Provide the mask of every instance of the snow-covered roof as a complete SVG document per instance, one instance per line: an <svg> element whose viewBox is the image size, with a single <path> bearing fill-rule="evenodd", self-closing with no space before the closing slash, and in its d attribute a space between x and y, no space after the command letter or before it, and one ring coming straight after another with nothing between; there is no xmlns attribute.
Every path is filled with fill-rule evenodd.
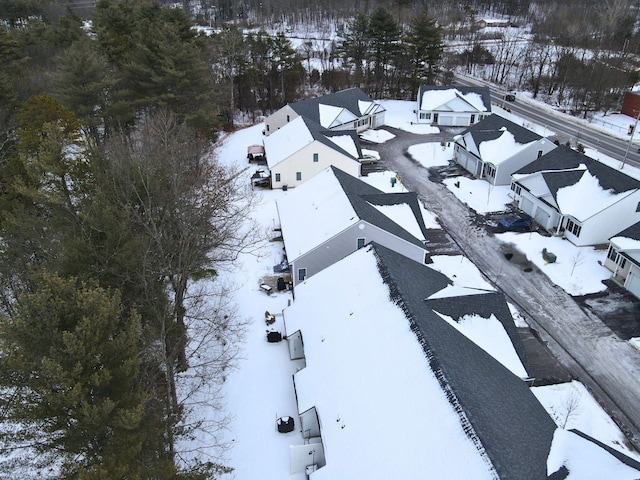
<svg viewBox="0 0 640 480"><path fill-rule="evenodd" d="M292 261L360 220L356 213L332 169L328 168L303 184L287 193L286 197L277 202L279 216L288 257Z"/></svg>
<svg viewBox="0 0 640 480"><path fill-rule="evenodd" d="M483 161L492 163L496 165L509 158L533 142L540 141L543 137L530 130L523 127L501 116L493 114L487 117L463 131L459 138L453 139L459 144L469 136L473 139L473 143L479 148L479 153ZM467 148L465 143L461 144Z"/></svg>
<svg viewBox="0 0 640 480"><path fill-rule="evenodd" d="M596 177L586 169L577 183L558 189L556 196L556 201L561 212L565 215L569 215L581 222L585 221L590 217L616 203L622 198L626 196L628 192L613 193L612 191L603 189Z"/></svg>
<svg viewBox="0 0 640 480"><path fill-rule="evenodd" d="M463 478L486 479L494 478L491 468L479 449L464 432L458 416L438 381L401 307L389 301L389 288L381 278L373 252L361 249L335 265L309 279L296 288L296 301L284 311L288 332L301 330L307 367L294 375L300 413L315 406L320 418L326 465L313 474L313 479L400 478L423 478L427 471L431 478ZM336 288L337 278L341 284Z"/></svg>
<svg viewBox="0 0 640 480"><path fill-rule="evenodd" d="M452 87L430 86L424 85L420 87L418 97L420 110L431 111L441 110L452 111L450 105L455 104L454 111L466 111L491 112L490 93L488 87ZM462 99L462 103L454 102Z"/></svg>
<svg viewBox="0 0 640 480"><path fill-rule="evenodd" d="M449 285L448 279L432 269L373 243L297 286L296 304L302 289L309 292L310 309L300 307L292 328L287 308L285 315L288 330L301 329L306 353L307 339L304 328L312 322L316 338L310 352L324 351L326 355L339 355L335 349L346 348L349 356L363 357L366 363L354 373L355 377L363 376L361 381L348 374L344 361L332 366L340 370L326 373L323 378L326 384L319 383L310 387L313 394L319 394L330 406L321 407L314 398L301 394L302 386L296 390L303 398L300 410L316 405L319 415L325 410L333 417L332 407L343 413L344 395L361 406L358 419L368 425L353 426L361 432L375 427L377 418L384 414L393 416L396 410L395 395L381 397L370 383L380 378L376 373L378 361L369 362L367 355L384 356L385 364L395 362L397 377L423 378L423 374L412 370L428 368L435 374L440 392L445 392L452 409L459 413L459 423L477 449L474 453L494 467L498 477L537 478L543 475L555 425L522 380L512 373L485 351L436 314L433 309L437 304L440 312L457 319L460 312L475 312L488 319L485 309L503 304L509 312L503 297L497 292L454 299L424 300ZM418 363L396 363L394 357L386 357L386 351L410 349L384 326L403 319L404 330L414 332L423 351L425 361ZM353 328L353 337L340 342L331 340L324 327L327 315L336 326L335 336L340 337ZM422 425L422 416L430 417L430 407L413 409L413 424ZM450 432L433 423L431 429L441 441L448 442ZM416 438L412 430L403 430L396 441ZM398 405L408 402L416 387L408 387ZM388 342L382 352L374 336L384 335ZM331 460L329 452L331 439L323 436L328 466ZM394 463L396 469L412 463L398 457ZM307 357L307 368L324 360ZM431 460L437 468L450 457ZM400 317L389 313L390 306L403 313ZM411 425L402 422L396 429L412 429ZM425 405L418 395L412 405ZM348 452L341 452L343 462L350 458ZM417 478L411 472L399 478ZM352 317L358 323L346 328ZM460 478L451 472L443 478ZM334 422L320 418L322 425L329 424ZM426 442L422 455L429 455ZM335 376L338 384L334 390L332 380ZM355 277L346 272L363 272ZM456 451L456 462L463 462ZM372 455L367 457L371 462L378 457ZM365 372L373 370L374 379ZM322 298L331 298L331 302L322 302ZM379 324L377 316L387 320ZM344 419L347 426L355 421ZM318 290L319 282L327 284ZM378 441L375 434L368 439ZM393 390L404 388L398 384ZM369 349L364 355L360 349Z"/></svg>
<svg viewBox="0 0 640 480"><path fill-rule="evenodd" d="M297 117L269 136L264 138L264 145L267 156L268 167L271 168L283 161L313 142L315 140L302 117Z"/></svg>
<svg viewBox="0 0 640 480"><path fill-rule="evenodd" d="M465 315L456 321L451 317L439 312L435 312L442 318L464 335L483 349L513 373L521 378L526 379L529 375L517 354L501 322L492 313L487 319L479 315Z"/></svg>
<svg viewBox="0 0 640 480"><path fill-rule="evenodd" d="M633 251L637 250L640 251L640 222L639 222L623 230L609 240L621 251Z"/></svg>
<svg viewBox="0 0 640 480"><path fill-rule="evenodd" d="M318 97L308 99L293 103L289 105L295 112L321 125L326 128L334 128L353 121L359 118L379 113L385 111L384 107L370 98L364 91L358 88L352 88Z"/></svg>
<svg viewBox="0 0 640 480"><path fill-rule="evenodd" d="M527 147L533 142L523 144L518 142L512 133L507 130L505 126L501 129L502 133L498 138L482 142L478 145L481 158L485 161L494 165L498 165L508 159L512 157Z"/></svg>
<svg viewBox="0 0 640 480"><path fill-rule="evenodd" d="M360 142L355 130L345 130L338 132L332 132L307 118L299 116L279 129L269 136L264 138L264 146L267 157L268 168L272 168L312 143L317 141L356 161L362 157Z"/></svg>
<svg viewBox="0 0 640 480"><path fill-rule="evenodd" d="M293 261L359 221L363 220L422 248L426 228L415 193L385 193L334 167L329 167L300 186L288 193L286 197L277 203L285 245L289 261ZM413 235L419 231L420 236Z"/></svg>
<svg viewBox="0 0 640 480"><path fill-rule="evenodd" d="M616 169L569 148L561 145L516 172L513 177L538 197L551 194L560 212L565 215L570 215L581 222L614 204L622 198L640 189L640 182ZM545 198L550 204L555 203Z"/></svg>

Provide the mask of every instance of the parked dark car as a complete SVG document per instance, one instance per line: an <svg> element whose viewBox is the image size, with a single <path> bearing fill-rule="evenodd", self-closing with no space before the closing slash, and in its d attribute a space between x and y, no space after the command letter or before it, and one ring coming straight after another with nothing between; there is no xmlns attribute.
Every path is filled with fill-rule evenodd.
<svg viewBox="0 0 640 480"><path fill-rule="evenodd" d="M515 231L519 232L530 231L533 225L533 221L531 217L525 214L512 214L514 215L509 215L499 221L498 224L500 229L504 229L506 231Z"/></svg>

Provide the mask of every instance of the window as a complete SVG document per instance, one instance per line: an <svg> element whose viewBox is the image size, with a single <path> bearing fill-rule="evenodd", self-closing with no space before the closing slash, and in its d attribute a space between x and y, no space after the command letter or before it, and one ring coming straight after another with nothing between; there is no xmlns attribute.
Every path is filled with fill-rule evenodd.
<svg viewBox="0 0 640 480"><path fill-rule="evenodd" d="M298 281L303 281L306 279L307 273L307 269L305 268L302 268L298 269Z"/></svg>
<svg viewBox="0 0 640 480"><path fill-rule="evenodd" d="M511 190L518 195L522 194L521 193L521 186L516 183L512 183L511 186Z"/></svg>
<svg viewBox="0 0 640 480"><path fill-rule="evenodd" d="M286 117L287 122L290 122L290 117L288 114Z"/></svg>
<svg viewBox="0 0 640 480"><path fill-rule="evenodd" d="M491 178L495 178L496 171L495 167L489 164L485 164L484 168L485 172L485 175L491 177Z"/></svg>
<svg viewBox="0 0 640 480"><path fill-rule="evenodd" d="M276 173L275 176L275 180L276 182L280 182L281 180L281 175L280 173Z"/></svg>
<svg viewBox="0 0 640 480"><path fill-rule="evenodd" d="M420 119L424 120L428 120L431 119L431 113L420 112Z"/></svg>
<svg viewBox="0 0 640 480"><path fill-rule="evenodd" d="M318 162L319 160L319 154L317 153L313 153L313 162Z"/></svg>
<svg viewBox="0 0 640 480"><path fill-rule="evenodd" d="M365 245L366 239L364 238L358 238L357 241L357 248L360 249L364 247Z"/></svg>
<svg viewBox="0 0 640 480"><path fill-rule="evenodd" d="M436 124L438 123L438 115L439 115L438 113L434 113L433 118L433 123Z"/></svg>
<svg viewBox="0 0 640 480"><path fill-rule="evenodd" d="M296 172L296 179L297 181L301 181L302 180L302 176L301 172Z"/></svg>
<svg viewBox="0 0 640 480"><path fill-rule="evenodd" d="M617 260L618 254L616 250L611 246L610 245L607 257L614 262L618 261Z"/></svg>
<svg viewBox="0 0 640 480"><path fill-rule="evenodd" d="M543 155L543 151L541 150L539 150L537 156L537 158L539 158Z"/></svg>
<svg viewBox="0 0 640 480"><path fill-rule="evenodd" d="M568 219L566 229L576 236L577 237L579 237L581 232L581 226L575 223L570 219Z"/></svg>
<svg viewBox="0 0 640 480"><path fill-rule="evenodd" d="M636 208L636 212L640 212L640 202L639 202Z"/></svg>

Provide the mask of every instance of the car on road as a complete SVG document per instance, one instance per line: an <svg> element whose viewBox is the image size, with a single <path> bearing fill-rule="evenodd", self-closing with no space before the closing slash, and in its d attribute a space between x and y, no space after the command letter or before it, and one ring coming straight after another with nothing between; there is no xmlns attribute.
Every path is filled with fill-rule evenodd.
<svg viewBox="0 0 640 480"><path fill-rule="evenodd" d="M501 219L498 223L499 228L508 231L523 232L531 230L533 225L533 219L529 216L525 214L511 214Z"/></svg>
<svg viewBox="0 0 640 480"><path fill-rule="evenodd" d="M507 93L505 97L505 100L511 102L515 102L516 98L515 94L511 93Z"/></svg>

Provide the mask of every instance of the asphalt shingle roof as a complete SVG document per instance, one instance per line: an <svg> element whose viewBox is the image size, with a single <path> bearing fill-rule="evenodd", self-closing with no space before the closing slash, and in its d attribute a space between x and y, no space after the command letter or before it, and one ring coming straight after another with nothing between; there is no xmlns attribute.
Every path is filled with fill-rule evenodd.
<svg viewBox="0 0 640 480"><path fill-rule="evenodd" d="M288 105L301 116L305 117L321 125L319 105L321 104L344 108L348 110L358 118L362 117L359 106L359 102L375 102L366 93L359 88L353 88L348 89L322 96L299 101Z"/></svg>
<svg viewBox="0 0 640 480"><path fill-rule="evenodd" d="M492 114L479 122L469 127L460 134L463 135L470 132L477 146L486 141L495 140L501 136L504 128L512 134L517 142L521 144L526 144L543 138L534 132L510 121L496 114Z"/></svg>
<svg viewBox="0 0 640 480"><path fill-rule="evenodd" d="M634 224L611 237L624 237L629 238L640 241L640 222Z"/></svg>
<svg viewBox="0 0 640 480"><path fill-rule="evenodd" d="M514 174L532 174L538 172L556 172L556 175L543 174L550 188L555 191L559 188L575 184L582 177L582 172L578 175L565 170L577 169L583 164L593 176L597 178L601 187L605 190L611 190L615 194L640 188L640 182L620 171L570 148L565 145L561 145L519 170ZM550 185L548 178L554 183Z"/></svg>
<svg viewBox="0 0 640 480"><path fill-rule="evenodd" d="M321 126L321 125L306 117L301 117L313 138L317 141L339 152L356 160L362 157L362 153L360 139L355 130L348 130L332 131ZM342 148L337 144L326 137L350 136L357 150L357 157Z"/></svg>
<svg viewBox="0 0 640 480"><path fill-rule="evenodd" d="M373 244L381 276L390 289L392 300L404 310L421 345L432 369L453 406L459 414L462 426L481 452L485 453L500 478L510 478L522 480L547 478L546 465L556 425L523 381L518 378L487 353L433 312L434 303L424 300L433 292L439 290L446 280L429 268L406 258L386 248ZM477 299L481 310L483 301L480 294Z"/></svg>
<svg viewBox="0 0 640 480"><path fill-rule="evenodd" d="M417 196L414 192L398 193L385 193L333 166L332 171L340 183L346 195L359 218L379 227L388 232L413 244L424 248L422 241L414 236L371 205L387 205L408 204L415 216L424 237L427 235L426 229L419 206Z"/></svg>

